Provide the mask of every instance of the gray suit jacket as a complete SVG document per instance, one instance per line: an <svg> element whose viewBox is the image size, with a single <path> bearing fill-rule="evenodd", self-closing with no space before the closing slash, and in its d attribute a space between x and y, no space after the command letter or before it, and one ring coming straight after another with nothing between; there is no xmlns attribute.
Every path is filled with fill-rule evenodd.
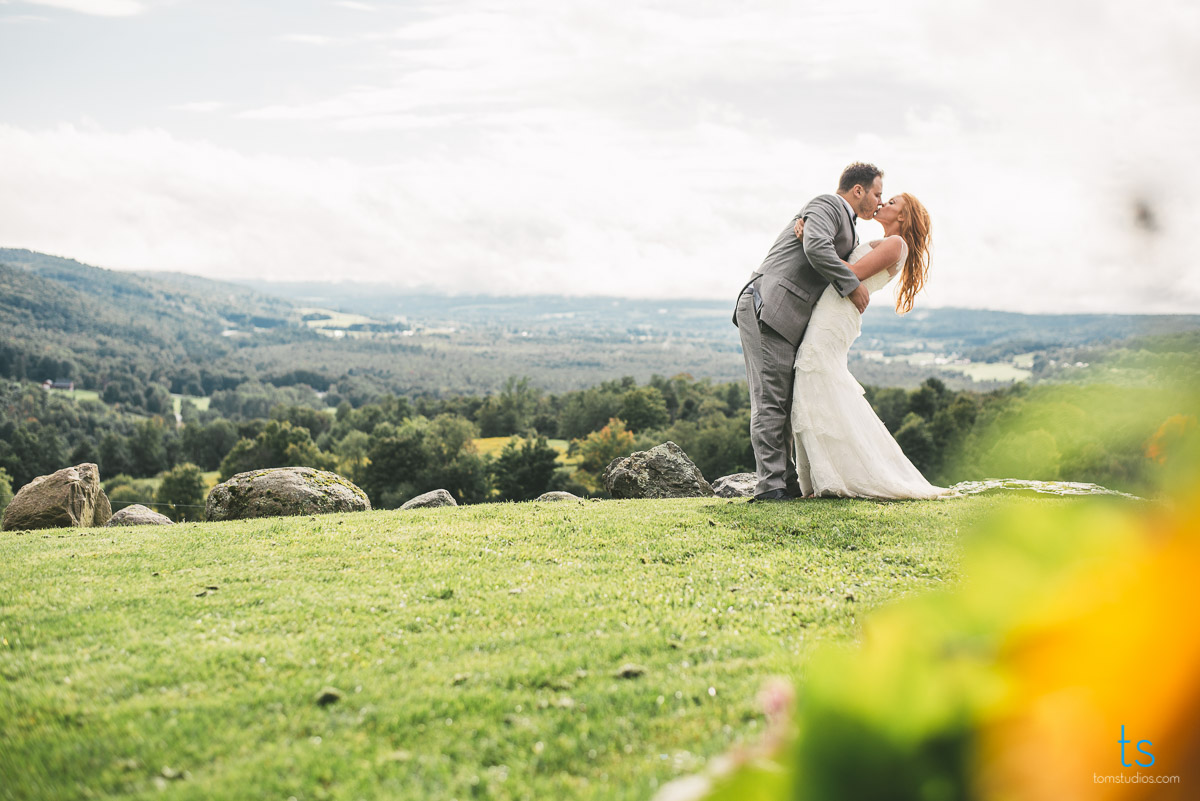
<svg viewBox="0 0 1200 801"><path fill-rule="evenodd" d="M815 197L791 221L772 246L762 264L752 275L749 283L755 283L763 300L758 318L797 348L801 342L814 305L828 285L832 284L842 298L852 293L861 282L841 260L848 258L858 241L853 217L842 198L829 194ZM794 234L795 219L805 218L804 237L802 243Z"/></svg>

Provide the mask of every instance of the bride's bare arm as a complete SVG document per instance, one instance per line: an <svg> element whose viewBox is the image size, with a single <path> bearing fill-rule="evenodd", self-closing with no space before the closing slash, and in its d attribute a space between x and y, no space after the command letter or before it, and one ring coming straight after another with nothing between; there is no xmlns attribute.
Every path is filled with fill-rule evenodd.
<svg viewBox="0 0 1200 801"><path fill-rule="evenodd" d="M864 280L877 273L894 265L900 258L903 246L901 237L894 235L881 240L872 240L869 244L873 247L872 251L861 258L855 263L844 262L860 281ZM796 237L802 239L804 231L804 221L802 217L795 222L794 231Z"/></svg>
<svg viewBox="0 0 1200 801"><path fill-rule="evenodd" d="M877 244L873 243L873 249L853 264L846 263L861 282L893 265L902 257L903 241L899 235L892 235L882 240Z"/></svg>
<svg viewBox="0 0 1200 801"><path fill-rule="evenodd" d="M900 255L904 250L904 242L899 236L893 235L884 239L870 240L871 251L853 264L848 261L842 261L860 281L865 281L876 273L887 269L901 259ZM804 218L800 217L796 222L793 229L797 239L804 239Z"/></svg>

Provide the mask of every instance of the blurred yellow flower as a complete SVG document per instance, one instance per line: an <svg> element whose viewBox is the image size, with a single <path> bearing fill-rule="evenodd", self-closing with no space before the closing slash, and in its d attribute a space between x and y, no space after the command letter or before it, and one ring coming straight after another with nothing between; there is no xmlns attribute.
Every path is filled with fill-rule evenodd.
<svg viewBox="0 0 1200 801"><path fill-rule="evenodd" d="M1082 799L1179 799L1200 798L1200 603L1195 583L1200 575L1200 493L1196 491L1178 508L1158 507L1141 516L1115 516L1109 526L1130 529L1113 552L1070 577L1047 604L1011 630L998 656L1002 673L1009 677L1011 693L997 715L983 727L978 778L979 796L996 801ZM1178 783L1162 784L1157 777L1178 777ZM1140 775L1138 784L1122 781Z"/></svg>

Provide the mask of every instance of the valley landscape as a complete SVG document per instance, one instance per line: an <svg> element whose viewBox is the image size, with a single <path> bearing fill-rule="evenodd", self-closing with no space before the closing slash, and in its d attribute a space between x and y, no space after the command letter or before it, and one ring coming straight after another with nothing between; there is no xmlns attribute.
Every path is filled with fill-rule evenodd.
<svg viewBox="0 0 1200 801"><path fill-rule="evenodd" d="M27 251L0 250L0 507L26 482L74 463L95 462L114 511L150 504L174 525L4 531L0 544L0 668L8 689L0 698L0 798L531 798L672 799L680 782L742 797L840 768L822 756L794 779L793 740L773 703L757 699L768 679L802 687L812 667L861 642L863 621L903 601L910 610L956 608L942 593L964 584L963 547L1001 518L1079 541L1115 520L1144 518L1145 501L1004 491L943 501L819 501L756 507L740 499L610 500L601 474L610 461L668 440L679 443L707 478L754 468L741 355L724 303L681 300L403 295L372 286L229 284L179 274L116 272ZM945 483L1002 476L1048 480L1047 493L1074 491L1062 481L1086 481L1159 498L1174 491L1195 406L1200 316L1030 315L934 308L902 318L878 307L869 311L851 366L876 410L919 469ZM206 494L233 474L287 465L332 470L361 486L374 511L205 522ZM907 740L869 751L910 765L910 752L973 738L934 715ZM871 662L881 678L947 670L917 649ZM975 728L988 718L961 693L993 668L979 662L973 683L941 682L934 704L959 703ZM1005 558L1036 574L1062 558L1009 542ZM400 509L401 504L438 487L462 508ZM892 726L884 706L856 724L877 733ZM1037 587L1055 592L1072 570L1059 564ZM838 780L870 787L885 771L847 772ZM555 489L577 494L568 502L531 502ZM730 763L740 767L720 780L700 779Z"/></svg>

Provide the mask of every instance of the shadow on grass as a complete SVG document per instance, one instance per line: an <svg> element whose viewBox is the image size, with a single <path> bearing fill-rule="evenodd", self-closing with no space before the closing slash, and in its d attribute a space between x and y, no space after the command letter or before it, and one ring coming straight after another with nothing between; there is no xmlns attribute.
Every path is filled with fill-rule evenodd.
<svg viewBox="0 0 1200 801"><path fill-rule="evenodd" d="M875 501L851 499L810 499L768 503L751 503L741 500L726 502L707 508L710 520L737 533L731 544L759 544L779 547L842 551L875 550L887 544L889 539L904 538L920 526L920 515L913 515L914 507L930 504L922 501Z"/></svg>

